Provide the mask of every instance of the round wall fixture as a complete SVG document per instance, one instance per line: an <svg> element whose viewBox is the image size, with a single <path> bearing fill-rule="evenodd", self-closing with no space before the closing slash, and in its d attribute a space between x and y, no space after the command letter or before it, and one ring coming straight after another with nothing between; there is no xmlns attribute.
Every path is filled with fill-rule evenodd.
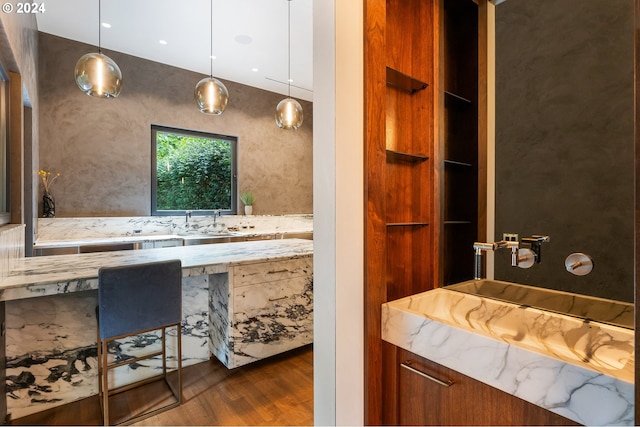
<svg viewBox="0 0 640 427"><path fill-rule="evenodd" d="M589 255L582 253L572 253L566 258L565 262L565 266L567 271L575 275L582 276L589 274L593 270L594 266L593 259Z"/></svg>

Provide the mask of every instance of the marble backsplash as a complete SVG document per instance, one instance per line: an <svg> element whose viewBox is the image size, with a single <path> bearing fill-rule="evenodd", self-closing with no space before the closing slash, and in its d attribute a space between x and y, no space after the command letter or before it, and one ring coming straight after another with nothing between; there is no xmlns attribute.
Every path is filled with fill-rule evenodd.
<svg viewBox="0 0 640 427"><path fill-rule="evenodd" d="M25 226L9 224L5 226L0 226L0 277L6 277L13 267L14 261L25 256Z"/></svg>
<svg viewBox="0 0 640 427"><path fill-rule="evenodd" d="M38 218L37 243L68 240L94 239L127 236L172 235L184 233L219 233L221 229L219 225L224 224L223 228L246 233L286 233L311 232L313 228L313 215L290 215L274 216L258 215L254 216L234 215L226 215L221 217L205 216L193 216L187 220L185 216L112 217L60 218Z"/></svg>

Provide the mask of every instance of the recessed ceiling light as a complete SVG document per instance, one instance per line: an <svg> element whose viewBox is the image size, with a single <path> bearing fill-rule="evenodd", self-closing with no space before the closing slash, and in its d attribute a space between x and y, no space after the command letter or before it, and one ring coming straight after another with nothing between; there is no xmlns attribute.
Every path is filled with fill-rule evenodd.
<svg viewBox="0 0 640 427"><path fill-rule="evenodd" d="M159 40L159 43L163 45L167 45L169 43L165 40Z"/></svg>
<svg viewBox="0 0 640 427"><path fill-rule="evenodd" d="M215 55L211 55L210 58L210 59L214 59L215 61L216 57Z"/></svg>
<svg viewBox="0 0 640 427"><path fill-rule="evenodd" d="M289 84L290 83L293 83L293 79L288 79Z"/></svg>
<svg viewBox="0 0 640 427"><path fill-rule="evenodd" d="M253 69L252 67L252 71L255 72L259 71L259 69L254 67Z"/></svg>
<svg viewBox="0 0 640 427"><path fill-rule="evenodd" d="M111 24L110 24L106 22L103 22L101 23L102 27L107 28L111 28Z"/></svg>

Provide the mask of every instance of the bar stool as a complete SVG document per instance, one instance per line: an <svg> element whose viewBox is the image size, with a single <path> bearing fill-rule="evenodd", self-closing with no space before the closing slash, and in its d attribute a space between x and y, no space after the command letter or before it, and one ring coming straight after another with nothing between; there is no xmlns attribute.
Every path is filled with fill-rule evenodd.
<svg viewBox="0 0 640 427"><path fill-rule="evenodd" d="M145 394L145 406L151 406L137 413L131 414L131 409L127 408L128 418L114 424L130 424L158 413L180 405L182 400L182 373L181 330L182 308L182 269L180 260L167 261L101 268L98 277L99 282L97 315L98 319L98 373L99 393L103 414L104 426L112 425L110 410L110 399L113 395L148 384L160 382L169 398L160 398L156 392ZM161 330L161 349L120 360L116 359L109 361L109 349L114 341L147 333ZM162 373L120 386L110 387L110 371L129 365L137 369L141 362L158 356L162 357ZM177 329L176 368L170 371L167 367L167 331L170 327ZM177 384L169 378L169 374L175 377L177 371ZM152 399L161 399L152 406Z"/></svg>

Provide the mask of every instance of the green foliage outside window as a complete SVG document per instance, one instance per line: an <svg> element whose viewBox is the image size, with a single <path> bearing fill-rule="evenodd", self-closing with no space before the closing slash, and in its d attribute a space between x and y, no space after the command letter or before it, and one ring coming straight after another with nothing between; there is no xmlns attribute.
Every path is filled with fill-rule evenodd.
<svg viewBox="0 0 640 427"><path fill-rule="evenodd" d="M156 169L157 189L156 196L157 210L230 210L232 206L232 141L157 131L156 136Z"/></svg>

